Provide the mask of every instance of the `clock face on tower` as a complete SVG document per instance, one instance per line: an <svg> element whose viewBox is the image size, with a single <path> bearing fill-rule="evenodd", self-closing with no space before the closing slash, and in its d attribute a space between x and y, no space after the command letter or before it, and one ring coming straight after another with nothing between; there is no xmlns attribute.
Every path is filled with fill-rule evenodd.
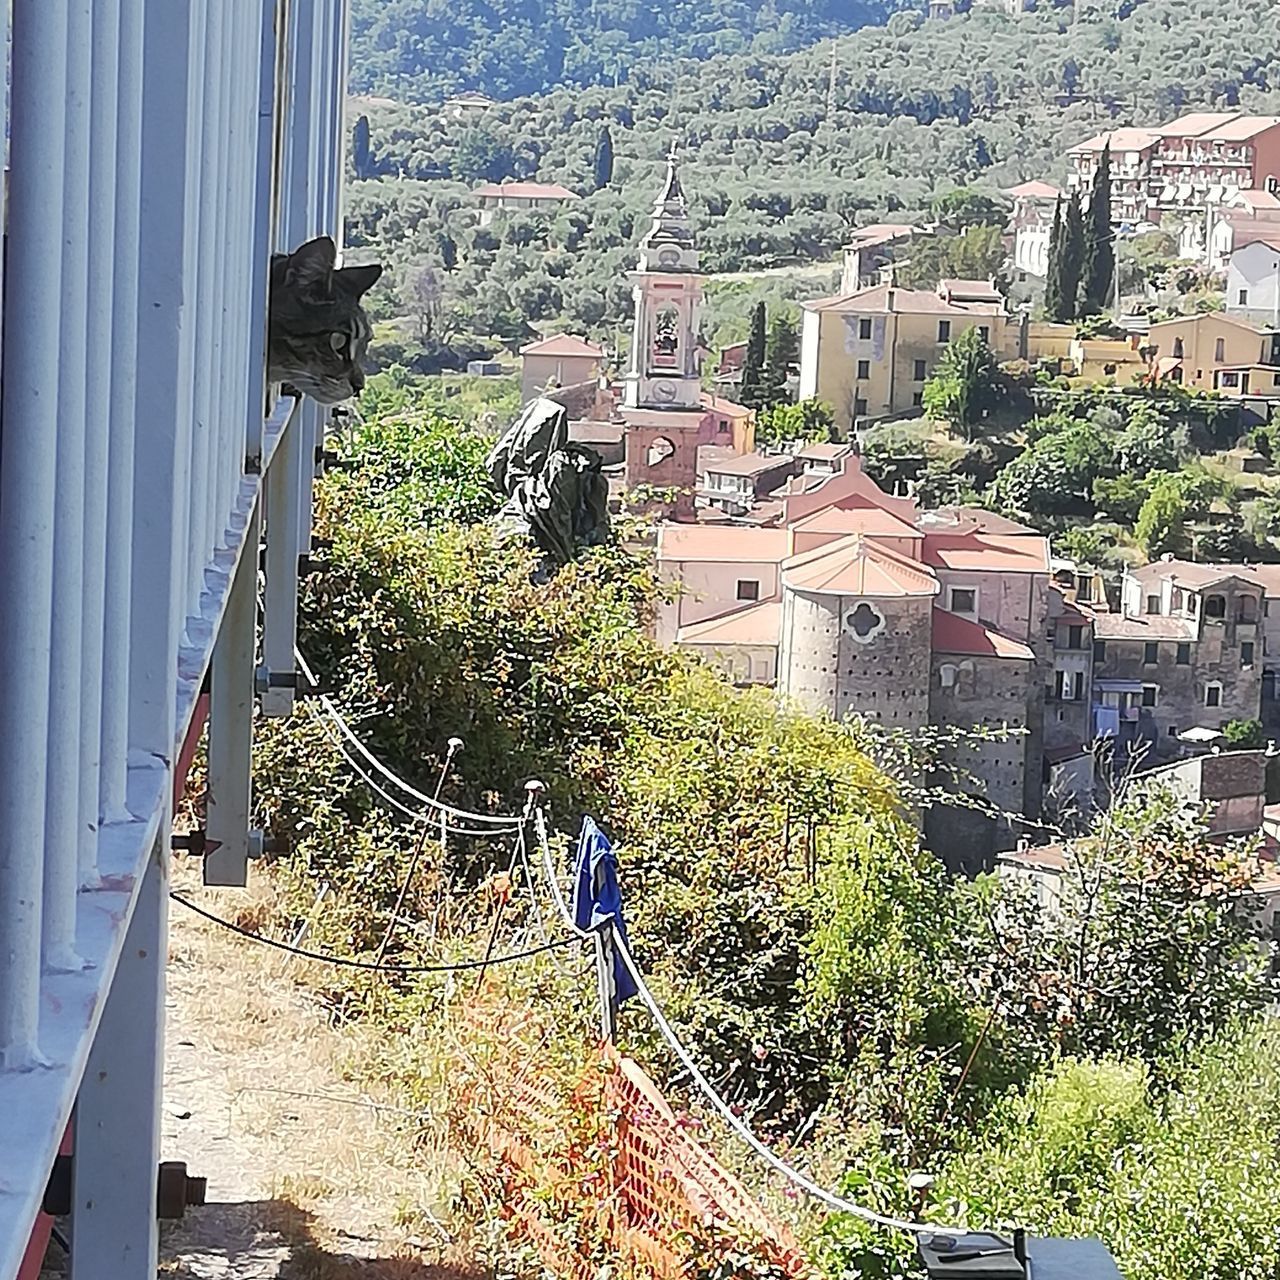
<svg viewBox="0 0 1280 1280"><path fill-rule="evenodd" d="M653 383L652 390L655 399L665 403L671 402L675 399L676 387L673 382L666 380L660 380Z"/></svg>
<svg viewBox="0 0 1280 1280"><path fill-rule="evenodd" d="M678 250L671 248L665 248L659 251L658 260L659 266L666 268L677 266L680 262L680 254Z"/></svg>

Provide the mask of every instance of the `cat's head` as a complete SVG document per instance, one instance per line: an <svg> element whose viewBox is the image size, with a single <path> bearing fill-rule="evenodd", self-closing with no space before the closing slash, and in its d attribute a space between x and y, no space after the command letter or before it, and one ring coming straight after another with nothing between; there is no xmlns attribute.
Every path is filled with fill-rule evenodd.
<svg viewBox="0 0 1280 1280"><path fill-rule="evenodd" d="M358 301L383 273L381 264L335 269L336 246L328 236L313 239L290 254L272 256L270 284L268 381L286 384L324 404L337 404L360 392L365 382L360 365L371 335L371 326Z"/></svg>

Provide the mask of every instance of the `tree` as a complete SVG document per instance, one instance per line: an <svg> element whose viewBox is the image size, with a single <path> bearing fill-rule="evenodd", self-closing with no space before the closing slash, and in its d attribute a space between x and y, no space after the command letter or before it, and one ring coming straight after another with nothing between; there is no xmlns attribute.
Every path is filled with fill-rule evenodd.
<svg viewBox="0 0 1280 1280"><path fill-rule="evenodd" d="M406 276L402 296L402 300L415 318L419 340L425 342L435 335L441 312L443 300L443 292L438 275L432 266L424 264L410 269Z"/></svg>
<svg viewBox="0 0 1280 1280"><path fill-rule="evenodd" d="M799 355L799 342L797 328L794 322L785 316L775 316L769 328L763 377L762 398L764 405L774 405L786 402L789 398L787 385Z"/></svg>
<svg viewBox="0 0 1280 1280"><path fill-rule="evenodd" d="M948 343L932 375L926 383L923 392L924 408L930 417L949 422L965 440L972 440L978 423L995 407L999 395L1001 376L996 358L976 326L972 326Z"/></svg>
<svg viewBox="0 0 1280 1280"><path fill-rule="evenodd" d="M757 302L751 313L751 325L743 364L739 398L745 406L755 408L762 404L764 368L766 352L767 319L766 303L762 300Z"/></svg>
<svg viewBox="0 0 1280 1280"><path fill-rule="evenodd" d="M1229 748L1236 751L1260 750L1265 744L1265 733L1262 721L1258 719L1239 719L1228 722L1223 728L1223 736Z"/></svg>
<svg viewBox="0 0 1280 1280"><path fill-rule="evenodd" d="M370 125L367 115L362 115L357 119L353 132L353 167L357 178L366 179L372 176L370 134Z"/></svg>
<svg viewBox="0 0 1280 1280"><path fill-rule="evenodd" d="M1185 545L1185 528L1188 516L1188 504L1181 476L1168 474L1159 478L1152 487L1138 514L1135 529L1135 540L1149 560L1166 553L1179 553Z"/></svg>
<svg viewBox="0 0 1280 1280"><path fill-rule="evenodd" d="M608 187L612 180L614 161L614 149L612 135L607 124L601 130L597 142L594 164L595 189L598 191Z"/></svg>
<svg viewBox="0 0 1280 1280"><path fill-rule="evenodd" d="M1106 145L1101 154L1093 184L1086 227L1081 288L1080 315L1096 315L1104 311L1109 304L1114 280L1115 258L1111 211L1110 149Z"/></svg>
<svg viewBox="0 0 1280 1280"><path fill-rule="evenodd" d="M446 232L441 234L439 241L439 250L442 268L447 272L451 272L456 268L458 260L458 250L457 243L451 235Z"/></svg>
<svg viewBox="0 0 1280 1280"><path fill-rule="evenodd" d="M1064 232L1063 203L1060 196L1056 202L1050 235L1044 305L1047 318L1054 322L1063 322L1069 317L1069 309L1063 296L1062 279L1062 244Z"/></svg>
<svg viewBox="0 0 1280 1280"><path fill-rule="evenodd" d="M1067 201L1056 237L1056 247L1051 243L1046 290L1046 311L1050 319L1057 322L1067 322L1079 316L1078 298L1084 251L1084 230L1079 200L1074 196Z"/></svg>
<svg viewBox="0 0 1280 1280"><path fill-rule="evenodd" d="M1008 214L1007 206L1003 200L975 187L966 187L952 190L934 198L930 206L930 212L935 219L959 231L986 226L1005 227Z"/></svg>
<svg viewBox="0 0 1280 1280"><path fill-rule="evenodd" d="M782 403L763 408L756 415L756 444L797 441L814 442L831 441L834 416L830 405L815 399L808 399L794 404Z"/></svg>

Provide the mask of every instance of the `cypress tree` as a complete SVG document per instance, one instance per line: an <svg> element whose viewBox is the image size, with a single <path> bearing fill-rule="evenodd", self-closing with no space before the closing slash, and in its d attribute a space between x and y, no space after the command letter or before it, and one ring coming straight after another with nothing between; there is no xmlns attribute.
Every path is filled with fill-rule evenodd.
<svg viewBox="0 0 1280 1280"><path fill-rule="evenodd" d="M599 190L607 188L612 180L614 161L614 149L611 133L607 125L602 128L598 139L594 164L595 188Z"/></svg>
<svg viewBox="0 0 1280 1280"><path fill-rule="evenodd" d="M766 351L766 337L767 319L765 302L759 301L752 310L750 332L745 353L739 397L742 404L752 408L759 407L762 401L762 385Z"/></svg>
<svg viewBox="0 0 1280 1280"><path fill-rule="evenodd" d="M763 384L763 400L770 405L788 402L787 384L791 371L799 356L799 340L796 325L784 316L777 316L769 327Z"/></svg>
<svg viewBox="0 0 1280 1280"><path fill-rule="evenodd" d="M1063 213L1061 196L1056 203L1049 242L1044 306L1048 319L1055 322L1061 322L1068 318L1062 292L1062 259Z"/></svg>
<svg viewBox="0 0 1280 1280"><path fill-rule="evenodd" d="M1112 226L1111 199L1110 150L1108 145L1102 151L1094 181L1085 231L1080 314L1097 316L1107 307L1113 286L1115 266L1114 237Z"/></svg>
<svg viewBox="0 0 1280 1280"><path fill-rule="evenodd" d="M362 179L371 177L370 165L371 157L370 126L367 116L361 115L356 122L353 133L353 166L356 177Z"/></svg>
<svg viewBox="0 0 1280 1280"><path fill-rule="evenodd" d="M1065 213L1061 239L1060 258L1062 263L1060 285L1065 320L1077 319L1082 313L1080 307L1080 287L1085 245L1085 236L1082 211L1078 198L1073 197L1068 203Z"/></svg>

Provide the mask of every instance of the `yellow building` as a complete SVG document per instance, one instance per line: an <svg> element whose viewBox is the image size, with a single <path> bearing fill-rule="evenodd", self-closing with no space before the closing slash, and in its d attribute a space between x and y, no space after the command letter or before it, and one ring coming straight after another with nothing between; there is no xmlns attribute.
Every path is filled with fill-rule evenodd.
<svg viewBox="0 0 1280 1280"><path fill-rule="evenodd" d="M1217 312L1172 319L1152 325L1144 346L1153 350L1153 364L1160 377L1203 391L1220 391L1226 394L1241 394L1240 376L1233 381L1228 375L1248 373L1249 394L1275 394L1275 375L1280 374L1280 333L1259 329L1243 320Z"/></svg>
<svg viewBox="0 0 1280 1280"><path fill-rule="evenodd" d="M879 286L842 296L805 302L801 338L800 399L817 398L833 407L837 429L846 433L857 419L881 417L906 411L921 404L924 384L950 340L976 326L999 359L1006 360L1027 356L1025 321L1009 314L1004 298L989 281L943 280L936 291Z"/></svg>

